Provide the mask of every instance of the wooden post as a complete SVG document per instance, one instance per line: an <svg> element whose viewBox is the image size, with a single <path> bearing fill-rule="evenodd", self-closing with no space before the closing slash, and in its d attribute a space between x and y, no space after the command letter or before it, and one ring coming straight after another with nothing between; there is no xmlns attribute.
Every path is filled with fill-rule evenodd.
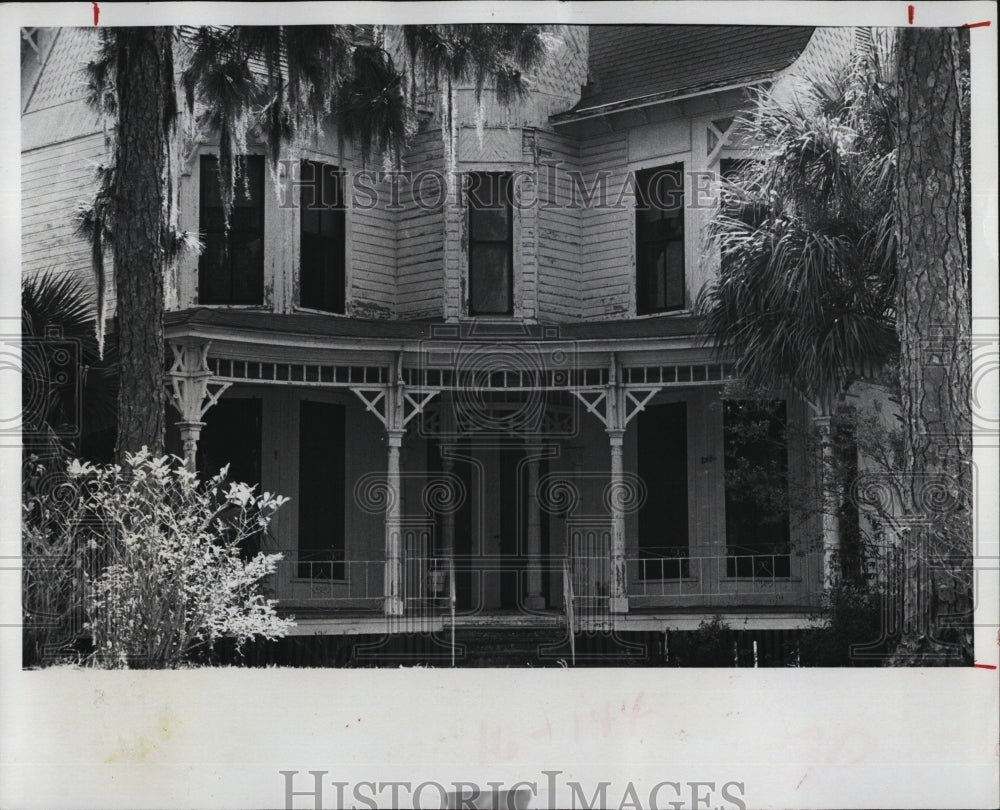
<svg viewBox="0 0 1000 810"><path fill-rule="evenodd" d="M387 471L387 499L385 521L385 538L384 611L386 616L401 616L404 609L402 587L402 547L400 513L401 482L399 457L405 429L390 429L386 431L388 448Z"/></svg>
<svg viewBox="0 0 1000 810"><path fill-rule="evenodd" d="M536 493L539 477L539 458L531 457L527 462L527 484L528 492L525 506L528 510L526 543L527 559L527 592L524 602L525 607L531 609L541 609L546 607L542 589L541 546L541 517Z"/></svg>
<svg viewBox="0 0 1000 810"><path fill-rule="evenodd" d="M611 519L612 523L611 542L611 578L610 611L614 613L628 613L628 597L625 552L625 518L620 498L611 497ZM608 428L607 432L609 437L611 458L611 492L620 492L624 484L622 451L625 430Z"/></svg>
<svg viewBox="0 0 1000 810"><path fill-rule="evenodd" d="M623 391L619 377L617 357L612 353L610 360L606 402L606 431L609 437L611 466L610 474L611 493L620 493L624 485L623 446L625 427L627 423ZM628 613L627 578L625 552L625 519L621 498L611 496L611 586L609 609L612 614Z"/></svg>

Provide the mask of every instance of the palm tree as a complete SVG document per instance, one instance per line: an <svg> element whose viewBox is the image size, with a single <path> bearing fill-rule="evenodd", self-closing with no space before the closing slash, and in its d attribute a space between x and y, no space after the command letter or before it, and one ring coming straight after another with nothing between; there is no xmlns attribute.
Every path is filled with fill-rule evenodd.
<svg viewBox="0 0 1000 810"><path fill-rule="evenodd" d="M406 98L406 78L388 51L379 28L358 26L270 27L175 29L102 29L100 57L90 65L92 101L117 124L113 164L104 171L98 197L82 218L81 227L90 235L100 294L99 331L103 325L104 243L112 244L118 302L118 327L122 347L117 454L147 446L156 454L163 444L163 272L178 246L189 241L173 229L176 203L167 146L178 117L173 66L175 49L187 59L181 78L188 109L199 127L219 138L220 185L227 219L237 179L239 154L250 137L266 140L270 165L275 168L283 147L332 118L340 138L357 141L364 162L374 153L400 160L406 136L412 131L414 97ZM405 36L411 57L410 74L474 81L478 98L489 80L503 101L528 90L521 71L539 64L544 48L540 26L421 26Z"/></svg>
<svg viewBox="0 0 1000 810"><path fill-rule="evenodd" d="M894 327L896 259L892 204L895 178L895 104L887 55L873 48L846 68L802 79L796 94L779 87L758 93L752 112L738 121L752 158L741 162L731 178L722 182L724 203L711 225L710 238L721 254L720 276L702 291L697 306L703 317L702 331L726 358L734 360L739 377L750 387L768 390L792 388L825 414L853 378L874 376L896 353Z"/></svg>
<svg viewBox="0 0 1000 810"><path fill-rule="evenodd" d="M117 346L112 342L100 352L95 335L96 318L92 294L79 278L50 270L22 282L22 400L24 452L44 459L57 458L70 454L85 454L93 447L94 439L114 425L117 390Z"/></svg>

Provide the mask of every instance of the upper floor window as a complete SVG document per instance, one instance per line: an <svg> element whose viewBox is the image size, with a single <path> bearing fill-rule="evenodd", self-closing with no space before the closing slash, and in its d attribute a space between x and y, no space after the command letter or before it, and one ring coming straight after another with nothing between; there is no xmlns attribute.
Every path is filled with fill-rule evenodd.
<svg viewBox="0 0 1000 810"><path fill-rule="evenodd" d="M469 314L474 315L513 315L513 236L512 185L510 173L473 173L470 179L468 194L468 259Z"/></svg>
<svg viewBox="0 0 1000 810"><path fill-rule="evenodd" d="M199 260L199 304L263 304L264 228L264 161L262 156L241 156L228 230L225 221L219 183L218 162L216 156L202 156L200 166L200 227L204 248Z"/></svg>
<svg viewBox="0 0 1000 810"><path fill-rule="evenodd" d="M683 309L685 304L684 231L684 175L682 162L640 171L636 174L637 197L636 202L636 308L639 315Z"/></svg>
<svg viewBox="0 0 1000 810"><path fill-rule="evenodd" d="M300 306L342 314L345 306L345 219L342 172L335 166L305 159L301 164L300 206Z"/></svg>

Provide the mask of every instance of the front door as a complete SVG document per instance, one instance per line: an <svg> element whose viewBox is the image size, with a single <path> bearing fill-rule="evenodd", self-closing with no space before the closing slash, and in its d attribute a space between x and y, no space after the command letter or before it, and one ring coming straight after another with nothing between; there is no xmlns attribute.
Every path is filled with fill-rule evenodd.
<svg viewBox="0 0 1000 810"><path fill-rule="evenodd" d="M456 573L456 608L464 612L505 610L516 611L524 606L527 593L529 546L529 510L538 508L534 493L529 492L528 460L525 449L520 443L477 444L466 441L431 446L429 468L440 467L440 462L433 461L442 451L451 457L452 472L462 480L467 497L454 514L454 533L453 544ZM546 514L539 515L538 555L543 564L547 558L549 541ZM440 555L447 546L445 521L438 517L436 533L441 540L436 544ZM539 476L544 474L546 463L538 461ZM548 578L543 576L542 581L547 590Z"/></svg>

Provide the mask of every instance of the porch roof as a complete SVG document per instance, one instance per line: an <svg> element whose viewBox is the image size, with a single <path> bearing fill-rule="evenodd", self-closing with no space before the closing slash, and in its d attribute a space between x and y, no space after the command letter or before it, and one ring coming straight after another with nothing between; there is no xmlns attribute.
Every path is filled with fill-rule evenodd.
<svg viewBox="0 0 1000 810"><path fill-rule="evenodd" d="M202 329L218 333L227 331L259 333L263 339L267 335L298 335L311 338L356 339L360 341L417 341L437 337L446 326L444 319L417 320L368 319L308 313L281 314L260 310L197 307L167 313L165 319L166 337L177 337ZM675 314L633 319L570 322L523 326L519 321L464 321L457 326L470 337L482 335L498 341L506 333L513 339L528 337L538 341L605 341L666 338L692 338L696 336L701 319L693 315Z"/></svg>

